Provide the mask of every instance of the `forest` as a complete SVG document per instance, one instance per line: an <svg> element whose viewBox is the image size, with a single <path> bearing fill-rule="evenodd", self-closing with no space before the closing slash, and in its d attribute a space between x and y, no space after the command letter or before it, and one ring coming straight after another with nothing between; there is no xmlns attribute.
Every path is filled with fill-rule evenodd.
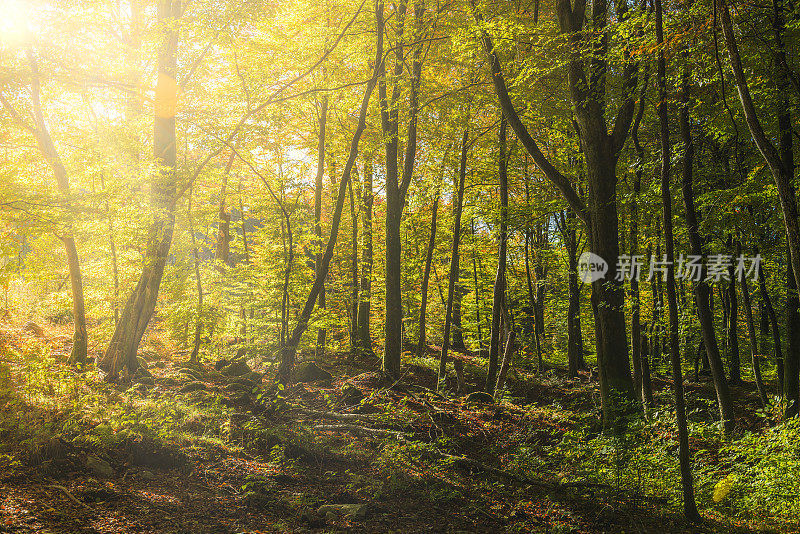
<svg viewBox="0 0 800 534"><path fill-rule="evenodd" d="M523 532L798 532L800 528L800 245L794 153L800 146L800 4L794 0L320 0L0 0L0 533Z"/></svg>

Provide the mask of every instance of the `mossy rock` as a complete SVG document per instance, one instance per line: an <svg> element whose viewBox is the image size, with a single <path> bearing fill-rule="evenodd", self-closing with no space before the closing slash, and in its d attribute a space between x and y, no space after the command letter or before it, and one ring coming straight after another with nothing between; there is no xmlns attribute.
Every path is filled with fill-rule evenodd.
<svg viewBox="0 0 800 534"><path fill-rule="evenodd" d="M297 382L305 383L318 381L321 380L331 380L333 377L331 373L319 367L312 361L299 363L295 373L295 378Z"/></svg>
<svg viewBox="0 0 800 534"><path fill-rule="evenodd" d="M343 401L347 404L357 404L361 402L364 398L363 392L352 384L346 383L341 386L341 397Z"/></svg>
<svg viewBox="0 0 800 534"><path fill-rule="evenodd" d="M469 394L465 399L467 403L488 404L494 404L494 400L493 396L485 392L481 391L477 391Z"/></svg>
<svg viewBox="0 0 800 534"><path fill-rule="evenodd" d="M238 360L224 367L220 370L221 374L228 377L239 377L247 375L253 371L243 360Z"/></svg>

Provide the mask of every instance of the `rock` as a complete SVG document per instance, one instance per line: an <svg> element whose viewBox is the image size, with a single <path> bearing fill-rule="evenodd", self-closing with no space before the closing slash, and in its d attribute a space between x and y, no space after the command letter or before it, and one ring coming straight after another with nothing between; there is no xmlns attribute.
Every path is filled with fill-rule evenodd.
<svg viewBox="0 0 800 534"><path fill-rule="evenodd" d="M252 372L251 368L247 365L244 361L238 360L222 368L220 371L222 375L230 377L239 377L244 376Z"/></svg>
<svg viewBox="0 0 800 534"><path fill-rule="evenodd" d="M341 396L343 401L347 404L357 404L361 402L364 398L364 393L352 384L344 383L341 389Z"/></svg>
<svg viewBox="0 0 800 534"><path fill-rule="evenodd" d="M219 371L230 364L231 363L229 360L225 359L220 359L222 360L217 361L214 366L217 371Z"/></svg>
<svg viewBox="0 0 800 534"><path fill-rule="evenodd" d="M208 389L205 383L197 381L192 381L184 385L180 390L181 393L188 393L201 390L206 390Z"/></svg>
<svg viewBox="0 0 800 534"><path fill-rule="evenodd" d="M155 480L156 476L150 471L148 470L142 470L139 474L140 478L143 480L147 481L151 481Z"/></svg>
<svg viewBox="0 0 800 534"><path fill-rule="evenodd" d="M307 383L308 382L314 382L320 380L328 380L332 379L332 375L327 371L318 367L313 361L299 363L295 373L295 378L297 382Z"/></svg>
<svg viewBox="0 0 800 534"><path fill-rule="evenodd" d="M88 455L85 461L85 466L97 476L107 478L113 477L114 471L109 463L93 455Z"/></svg>
<svg viewBox="0 0 800 534"><path fill-rule="evenodd" d="M328 514L333 514L334 518L337 516L342 516L349 517L353 519L365 519L368 507L364 504L327 504L317 508L317 515L328 517Z"/></svg>
<svg viewBox="0 0 800 534"><path fill-rule="evenodd" d="M28 321L23 327L23 331L26 332L31 333L38 337L44 337L44 329L33 321Z"/></svg>
<svg viewBox="0 0 800 534"><path fill-rule="evenodd" d="M493 404L494 400L493 396L485 392L479 391L470 393L465 399L467 403L489 404Z"/></svg>

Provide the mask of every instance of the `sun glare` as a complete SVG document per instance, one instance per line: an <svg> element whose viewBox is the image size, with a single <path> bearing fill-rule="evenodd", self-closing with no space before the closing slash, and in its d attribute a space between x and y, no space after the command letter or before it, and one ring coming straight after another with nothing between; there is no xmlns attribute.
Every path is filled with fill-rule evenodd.
<svg viewBox="0 0 800 534"><path fill-rule="evenodd" d="M19 0L0 0L0 43L7 45L18 44L23 41L26 35L29 31L27 8L27 4Z"/></svg>

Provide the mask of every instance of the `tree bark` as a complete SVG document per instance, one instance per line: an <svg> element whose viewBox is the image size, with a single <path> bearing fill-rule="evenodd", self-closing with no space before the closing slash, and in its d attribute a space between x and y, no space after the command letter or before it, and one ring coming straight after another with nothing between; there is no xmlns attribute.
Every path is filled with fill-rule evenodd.
<svg viewBox="0 0 800 534"><path fill-rule="evenodd" d="M419 358L423 356L427 346L426 327L427 301L432 261L436 243L436 235L439 204L441 193L437 187L431 211L431 223L428 247L427 249L421 289L421 299L419 321L419 336L416 354ZM444 158L446 161L446 153Z"/></svg>
<svg viewBox="0 0 800 534"><path fill-rule="evenodd" d="M190 187L188 195L187 215L191 237L196 283L198 294L197 313L193 346L190 356L189 361L194 363L198 362L199 352L203 327L203 302L204 296L200 268L200 258L194 228L192 213L192 206L193 188Z"/></svg>
<svg viewBox="0 0 800 534"><path fill-rule="evenodd" d="M637 64L630 62L623 69L623 98L613 123L613 129L609 133L605 113L605 93L608 37L606 26L609 15L607 1L598 0L592 3L592 34L603 36L595 41L588 77L579 55L573 56L568 65L569 89L576 113L576 121L580 129L580 140L586 163L589 206L585 206L569 179L558 171L541 151L518 115L509 96L500 62L489 34L481 28L481 40L489 59L493 84L503 112L517 136L542 172L559 190L576 213L587 225L590 251L609 262L609 271L605 280L601 279L593 283L593 302L604 426L619 431L624 424L623 415L635 406L634 387L630 371L624 310L624 296L621 283L615 280L619 243L616 195L616 166L620 151L628 135L634 112ZM570 0L558 0L557 9L561 32L568 36L576 51L581 48L586 4L578 1L573 9ZM472 13L480 27L484 22L472 0ZM626 3L618 3L616 16L625 19Z"/></svg>
<svg viewBox="0 0 800 534"><path fill-rule="evenodd" d="M659 96L657 109L659 118L661 151L661 191L665 252L667 265L666 280L666 289L669 314L669 335L674 396L679 442L679 458L683 495L684 513L687 520L698 523L701 519L695 501L688 436L688 431L679 343L679 320L674 267L674 245L672 215L672 204L670 176L671 165L666 86L666 63L664 55L663 12L661 0L655 0L656 26L657 41L659 45L658 58L658 80Z"/></svg>
<svg viewBox="0 0 800 534"><path fill-rule="evenodd" d="M792 268L795 279L796 286L800 287L800 227L795 196L792 185L792 180L794 171L793 166L789 167L779 151L766 135L757 114L750 92L737 44L728 6L725 0L716 0L720 6L722 26L734 78L747 125L755 144L768 166L775 182L781 206ZM779 49L783 48L782 41L779 41ZM790 107L786 106L787 113Z"/></svg>
<svg viewBox="0 0 800 534"><path fill-rule="evenodd" d="M738 299L733 265L729 271L730 279L727 292L728 304L728 321L727 325L728 347L729 380L730 384L735 386L741 385L740 356L738 337Z"/></svg>
<svg viewBox="0 0 800 534"><path fill-rule="evenodd" d="M138 347L155 309L161 282L174 231L174 209L176 189L176 135L175 120L178 85L176 77L178 31L176 22L181 14L181 0L159 0L157 12L159 22L167 28L159 51L158 66L158 78L154 108L154 133L153 137L154 157L161 167L152 176L150 204L153 210L153 219L149 230L143 270L137 286L129 297L105 354L98 364L113 380L124 367L132 374L138 368L137 355Z"/></svg>
<svg viewBox="0 0 800 534"><path fill-rule="evenodd" d="M293 382L294 367L297 349L301 338L307 328L309 319L328 273L336 242L349 180L358 154L358 145L362 134L366 126L366 118L369 100L379 77L380 65L383 55L383 31L384 27L383 4L381 0L376 0L376 53L374 61L375 69L365 89L361 104L357 126L350 145L349 155L342 174L332 221L331 231L324 254L321 259L320 267L307 299L297 321L296 325L282 350L277 379L280 383L288 384Z"/></svg>
<svg viewBox="0 0 800 534"><path fill-rule="evenodd" d="M740 281L742 290L743 303L748 331L751 361L758 393L763 407L765 408L769 403L763 381L760 359L757 347L757 340L746 273L742 272ZM737 242L737 256L741 256L741 245Z"/></svg>
<svg viewBox="0 0 800 534"><path fill-rule="evenodd" d="M459 248L464 187L465 180L469 129L465 128L462 139L461 148L460 164L457 179L454 202L454 218L450 270L444 328L444 338L440 358L438 374L438 388L441 389L446 377L446 369L448 354L451 342L452 317L456 290L456 283L459 273Z"/></svg>
<svg viewBox="0 0 800 534"><path fill-rule="evenodd" d="M504 116L501 116L499 135L499 169L498 173L500 194L500 224L498 240L498 263L493 291L492 317L490 337L489 356L489 361L485 386L485 392L494 396L497 379L498 364L502 341L501 326L502 310L505 294L505 287L507 244L508 209L507 142L507 122Z"/></svg>
<svg viewBox="0 0 800 534"><path fill-rule="evenodd" d="M786 407L784 416L788 419L800 414L800 300L791 263L787 267L787 298L786 302L788 347L784 370L784 386Z"/></svg>
<svg viewBox="0 0 800 534"><path fill-rule="evenodd" d="M395 48L394 80L391 98L387 95L385 62L380 60L381 73L378 86L380 100L382 129L384 137L386 181L386 207L385 238L386 256L385 267L386 273L385 292L386 318L383 369L389 376L397 376L400 371L400 358L402 350L402 334L401 247L400 230L406 195L413 173L417 144L417 117L419 109L418 96L422 65L422 44L416 44L413 53L409 97L409 116L406 149L403 163L402 176L399 181L398 156L398 100L400 92L397 80L403 73L404 57L402 39L407 0L400 0L395 11L398 30L398 42ZM422 35L425 7L424 2L415 3L415 41L419 41Z"/></svg>
<svg viewBox="0 0 800 534"><path fill-rule="evenodd" d="M360 350L364 353L373 354L370 330L370 316L371 300L373 253L372 232L372 216L374 195L373 190L373 177L372 156L369 154L364 165L364 174L362 204L362 253L358 313L358 334Z"/></svg>
<svg viewBox="0 0 800 534"><path fill-rule="evenodd" d="M321 226L323 181L325 166L326 129L328 105L328 98L326 94L322 99L318 124L318 147L317 170L315 178L315 205L314 209L315 223L314 231L316 238L315 276L319 275L323 251L322 246L322 231ZM317 358L325 353L326 345L326 330L324 327L317 329L316 354ZM324 279L318 299L318 309L324 310L326 306Z"/></svg>
<svg viewBox="0 0 800 534"><path fill-rule="evenodd" d="M698 280L693 283L695 300L703 341L711 371L724 432L729 435L734 429L735 419L732 399L725 375L716 335L710 300L712 296L709 286L703 279L702 267ZM703 246L699 226L699 216L694 205L693 178L694 145L689 122L689 70L685 67L682 76L680 99L681 103L680 116L680 128L684 151L682 177L682 192L687 230L691 254L697 256L703 256Z"/></svg>
<svg viewBox="0 0 800 534"><path fill-rule="evenodd" d="M31 94L34 122L33 126L29 125L13 108L0 91L0 99L3 105L15 120L34 135L38 148L53 172L60 194L68 199L70 192L69 177L53 141L45 120L40 98L41 85L38 64L32 47L27 47L26 54L31 70ZM80 266L80 261L71 225L67 225L62 232L57 233L65 248L72 298L72 311L74 328L72 349L68 361L70 365L82 366L87 363L88 339L85 314L85 306L83 290L83 281ZM113 247L113 234L110 240Z"/></svg>
<svg viewBox="0 0 800 534"><path fill-rule="evenodd" d="M502 392L504 386L508 371L510 367L516 347L515 346L515 332L512 328L508 334L499 373L497 379L497 383L493 393L495 397L499 396Z"/></svg>

